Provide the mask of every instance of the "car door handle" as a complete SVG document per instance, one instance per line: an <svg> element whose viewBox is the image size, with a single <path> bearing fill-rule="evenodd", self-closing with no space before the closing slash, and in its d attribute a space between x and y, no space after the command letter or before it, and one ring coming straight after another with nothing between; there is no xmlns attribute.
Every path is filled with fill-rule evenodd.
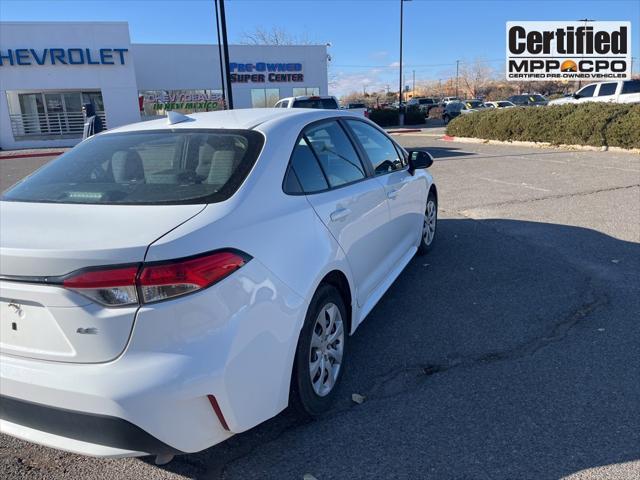
<svg viewBox="0 0 640 480"><path fill-rule="evenodd" d="M390 199L396 198L398 195L398 190L396 189L392 190L389 190L387 193L387 197Z"/></svg>
<svg viewBox="0 0 640 480"><path fill-rule="evenodd" d="M351 210L347 208L341 208L336 210L330 214L330 217L332 221L337 221L342 219L348 216L351 212Z"/></svg>

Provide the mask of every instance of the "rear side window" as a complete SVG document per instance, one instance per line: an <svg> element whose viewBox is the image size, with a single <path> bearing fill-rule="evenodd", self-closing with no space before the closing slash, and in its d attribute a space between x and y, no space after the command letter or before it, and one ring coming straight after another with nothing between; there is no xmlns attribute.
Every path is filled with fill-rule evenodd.
<svg viewBox="0 0 640 480"><path fill-rule="evenodd" d="M304 108L327 109L339 109L338 104L334 98L311 98L307 99L301 99L295 100L293 104L293 108Z"/></svg>
<svg viewBox="0 0 640 480"><path fill-rule="evenodd" d="M365 170L351 142L341 126L335 120L314 125L305 131L305 137L313 150L331 187L336 187L366 178Z"/></svg>
<svg viewBox="0 0 640 480"><path fill-rule="evenodd" d="M300 187L302 192L311 193L326 190L328 186L326 179L310 146L303 136L295 147L291 158L290 169L294 171L295 179L291 178L291 172L288 172L285 181L285 193L300 193ZM296 187L296 178L300 185Z"/></svg>
<svg viewBox="0 0 640 480"><path fill-rule="evenodd" d="M633 80L629 81L624 81L621 93L624 94L640 93L640 80Z"/></svg>
<svg viewBox="0 0 640 480"><path fill-rule="evenodd" d="M616 90L617 84L615 83L604 83L600 85L600 87L598 95L599 97L603 96L607 96L614 95Z"/></svg>
<svg viewBox="0 0 640 480"><path fill-rule="evenodd" d="M255 131L243 130L185 130L181 131L154 131L99 135L83 142L69 152L50 163L3 194L2 200L32 202L102 204L158 204L211 203L225 200L235 193L254 165L264 142L262 135Z"/></svg>
<svg viewBox="0 0 640 480"><path fill-rule="evenodd" d="M363 122L352 120L345 121L351 128L365 151L371 162L376 175L381 175L404 168L404 162L400 157L392 141L381 132L375 128Z"/></svg>

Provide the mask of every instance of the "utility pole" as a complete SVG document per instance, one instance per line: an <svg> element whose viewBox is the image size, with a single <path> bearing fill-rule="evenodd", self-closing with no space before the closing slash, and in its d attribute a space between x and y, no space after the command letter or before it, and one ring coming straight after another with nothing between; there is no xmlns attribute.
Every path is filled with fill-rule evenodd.
<svg viewBox="0 0 640 480"><path fill-rule="evenodd" d="M455 95L457 99L458 96L459 90L459 60L456 60L456 91Z"/></svg>
<svg viewBox="0 0 640 480"><path fill-rule="evenodd" d="M412 95L415 99L415 70L412 71L413 75L413 82Z"/></svg>
<svg viewBox="0 0 640 480"><path fill-rule="evenodd" d="M595 20L592 19L584 18L577 21L584 22L585 29L586 31L587 23L587 22L591 22ZM582 84L582 82L581 78L579 78L578 83L578 89L580 89ZM584 59L584 55L580 58Z"/></svg>
<svg viewBox="0 0 640 480"><path fill-rule="evenodd" d="M221 29L224 57L225 72L226 86L226 90L228 93L228 109L233 110L233 98L232 93L231 78L229 62L229 55L226 24L226 19L224 5L224 0L219 0L220 8L220 13Z"/></svg>

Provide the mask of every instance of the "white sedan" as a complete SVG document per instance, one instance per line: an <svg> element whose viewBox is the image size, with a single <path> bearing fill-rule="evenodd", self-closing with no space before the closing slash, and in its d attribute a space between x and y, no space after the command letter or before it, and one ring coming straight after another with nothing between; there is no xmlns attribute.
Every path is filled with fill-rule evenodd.
<svg viewBox="0 0 640 480"><path fill-rule="evenodd" d="M417 252L426 252L434 245L437 217L437 191L427 168L434 161L426 151L406 151L372 122L347 112L305 109L257 109L183 115L122 127L90 138L5 192L0 203L0 339L0 430L10 435L63 450L103 457L157 455L160 462L177 453L200 451L271 418L290 404L312 416L328 409L348 358L348 339Z"/></svg>

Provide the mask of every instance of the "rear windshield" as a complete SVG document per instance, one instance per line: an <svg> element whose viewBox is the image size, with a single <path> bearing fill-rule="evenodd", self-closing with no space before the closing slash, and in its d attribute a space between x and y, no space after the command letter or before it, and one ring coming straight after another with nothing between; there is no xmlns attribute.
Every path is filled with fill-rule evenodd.
<svg viewBox="0 0 640 480"><path fill-rule="evenodd" d="M431 104L435 103L433 99L419 99L418 102L420 105L427 104Z"/></svg>
<svg viewBox="0 0 640 480"><path fill-rule="evenodd" d="M96 204L174 204L211 203L225 200L235 193L254 165L264 142L262 135L255 131L243 130L173 130L99 135L83 142L11 188L0 199L8 201Z"/></svg>
<svg viewBox="0 0 640 480"><path fill-rule="evenodd" d="M335 99L331 98L313 98L311 99L303 99L295 100L293 104L293 108L305 108L328 109L339 109L338 105Z"/></svg>

